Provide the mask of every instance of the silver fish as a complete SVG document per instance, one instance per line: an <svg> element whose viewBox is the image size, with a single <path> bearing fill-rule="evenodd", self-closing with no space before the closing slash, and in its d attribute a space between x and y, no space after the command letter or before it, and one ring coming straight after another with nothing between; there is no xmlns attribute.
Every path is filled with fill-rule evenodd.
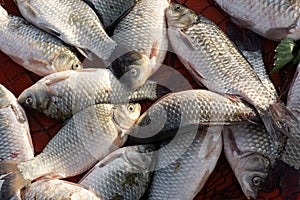
<svg viewBox="0 0 300 200"><path fill-rule="evenodd" d="M248 28L264 37L265 37L271 40L279 41L287 37L296 40L300 39L300 19L299 21L300 1L298 0L267 0L263 1L259 0L246 0L242 1L236 0L216 0L216 3L227 13L232 17L234 22L243 27Z"/></svg>
<svg viewBox="0 0 300 200"><path fill-rule="evenodd" d="M108 0L84 0L84 2L85 2L92 7L100 19L102 23L105 28L109 28L112 26L123 16L131 9L132 9L138 0L116 0L112 1Z"/></svg>
<svg viewBox="0 0 300 200"><path fill-rule="evenodd" d="M282 154L282 161L286 163L290 166L295 168L296 170L300 169L300 149L298 143L299 145L300 139L300 132L299 128L296 130L298 134L296 134L296 140L292 140L289 138L287 139L287 143L285 148ZM300 120L300 99L299 95L300 89L300 78L299 73L300 69L300 65L299 63L296 72L294 76L294 79L291 86L289 90L287 101L287 105L299 120Z"/></svg>
<svg viewBox="0 0 300 200"><path fill-rule="evenodd" d="M266 133L265 127L256 125L247 124L243 125L233 125L229 127L224 127L223 133L224 151L227 159L235 175L238 180L245 195L249 199L251 198L256 199L259 191L264 187L265 180L268 176L271 171L276 165L280 157L285 145L285 137L280 138L283 140L276 142L274 142L270 136Z"/></svg>
<svg viewBox="0 0 300 200"><path fill-rule="evenodd" d="M152 145L141 145L137 146L124 147L121 149L119 149L109 155L103 160L98 163L79 183L81 185L98 194L103 200L116 199L132 200L136 199L136 200L140 199L147 189L150 184L152 175L151 170L154 153L150 153L156 148Z"/></svg>
<svg viewBox="0 0 300 200"><path fill-rule="evenodd" d="M62 71L81 68L81 63L74 53L68 46L58 39L41 30L30 24L23 19L19 17L11 15L8 15L7 11L0 5L0 11L3 17L0 21L1 26L0 31L0 50L2 51L18 64L33 72L38 75L43 76L60 71Z"/></svg>
<svg viewBox="0 0 300 200"><path fill-rule="evenodd" d="M295 133L291 132L292 128L298 126L298 120L272 92L268 91L245 58L240 53L234 44L228 38L223 31L220 30L218 26L203 16L197 15L189 9L179 4L172 4L166 12L168 23L168 33L171 45L185 66L192 74L196 81L200 82L210 90L220 93L240 96L255 107L268 131L275 141L278 136L280 131L293 139Z"/></svg>
<svg viewBox="0 0 300 200"><path fill-rule="evenodd" d="M165 57L168 46L167 32L166 27L165 14L165 10L169 5L169 0L139 0L131 11L116 27L112 38L116 41L126 46L130 51L134 50L140 53L145 57L142 61L147 60L142 65L136 64L127 68L123 69L124 73L128 73L129 77L124 77L125 81L130 88L136 88L142 85L161 65Z"/></svg>
<svg viewBox="0 0 300 200"><path fill-rule="evenodd" d="M16 3L23 17L30 22L40 28L56 36L68 44L74 46L86 57L88 57L90 52L94 53L98 57L104 60L108 59L115 48L117 44L107 35L102 25L95 12L87 4L80 0L54 0L50 1L44 0L32 0L28 1L20 0L14 0Z"/></svg>
<svg viewBox="0 0 300 200"><path fill-rule="evenodd" d="M8 200L19 190L28 185L34 180L43 177L55 177L64 178L77 175L87 170L104 157L124 144L126 140L126 136L122 136L125 130L128 130L139 117L141 108L139 104L122 104L118 105L106 104L99 104L89 107L79 112L70 119L47 145L41 153L30 160L23 162L0 162L0 175L9 174L3 178L4 181L1 192L0 200Z"/></svg>
<svg viewBox="0 0 300 200"><path fill-rule="evenodd" d="M64 200L101 200L101 198L97 197L94 193L84 188L77 184L72 183L60 180L55 179L53 180L43 180L34 182L30 187L25 189L22 193L22 200L31 200L35 199L42 200L51 200L55 199Z"/></svg>
<svg viewBox="0 0 300 200"><path fill-rule="evenodd" d="M158 154L158 159L151 186L148 192L148 200L163 200L167 199L182 200L192 200L198 193L204 185L214 169L222 151L222 127L215 126L217 127L203 128L199 129L197 134L191 133L186 133L174 138L171 143L161 148Z"/></svg>
<svg viewBox="0 0 300 200"><path fill-rule="evenodd" d="M126 133L132 137L137 137L136 141L140 140L144 142L144 140L154 142L165 139L167 137L174 136L173 132L185 127L203 125L227 125L231 123L235 123L255 119L257 116L256 112L251 108L238 99L233 100L212 92L205 90L188 90L170 94L162 98L154 104L145 112L141 116L135 125Z"/></svg>
<svg viewBox="0 0 300 200"><path fill-rule="evenodd" d="M45 77L24 91L18 98L19 102L26 107L37 110L50 117L63 120L71 116L85 107L99 103L126 103L130 101L134 101L144 99L149 99L153 100L163 95L167 90L153 82L148 82L136 90L134 91L130 90L118 81L112 73L107 69L82 69L84 70L68 71L53 74Z"/></svg>

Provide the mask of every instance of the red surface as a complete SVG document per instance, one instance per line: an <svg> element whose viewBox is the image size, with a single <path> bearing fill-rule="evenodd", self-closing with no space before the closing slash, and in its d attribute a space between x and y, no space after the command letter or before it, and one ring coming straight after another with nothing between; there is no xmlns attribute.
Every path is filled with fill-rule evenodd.
<svg viewBox="0 0 300 200"><path fill-rule="evenodd" d="M233 199L237 200L241 199L245 199L237 181L234 176L232 171L223 154L220 159L214 172L210 177L204 188L198 195L196 199L211 199L218 200ZM287 199L297 199L297 194L299 200L300 186L299 171L293 170L289 168L284 164L280 164L275 170L268 184L268 191L261 192L258 199L270 199L274 200ZM4 85L17 96L25 89L35 83L40 78L16 64L9 58L0 51L0 83ZM31 133L36 153L41 152L44 147L61 127L61 123L46 117L41 114L26 110L30 125ZM229 21L225 14L219 9L212 0L188 0L176 2L184 4L212 20L220 26L225 32L226 23ZM290 67L279 73L275 73L271 77L284 102L294 69ZM173 62L172 56L170 53L166 59L165 63L184 75L194 88L198 87L189 74L177 59ZM270 69L272 68L274 52L273 51L277 44L266 39L264 42L264 56L265 62ZM7 0L1 2L9 13L19 15L18 11L12 0ZM163 77L167 77L168 72L162 68L157 76ZM143 106L149 106L150 102L145 102ZM79 177L68 180L77 181Z"/></svg>

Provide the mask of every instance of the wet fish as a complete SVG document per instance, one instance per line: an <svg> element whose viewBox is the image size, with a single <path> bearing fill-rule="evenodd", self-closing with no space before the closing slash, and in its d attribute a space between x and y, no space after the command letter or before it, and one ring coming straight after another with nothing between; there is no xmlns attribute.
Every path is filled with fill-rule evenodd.
<svg viewBox="0 0 300 200"><path fill-rule="evenodd" d="M0 85L0 146L0 161L6 160L19 161L24 161L33 158L34 152L30 134L29 127L26 115L23 109L19 104L15 96L8 90L2 85Z"/></svg>
<svg viewBox="0 0 300 200"><path fill-rule="evenodd" d="M300 149L298 145L300 141L300 133L299 129L296 129L296 130L298 134L296 134L296 140L292 140L289 138L287 139L287 143L285 148L282 154L282 161L286 163L290 166L295 168L296 170L300 169ZM298 65L295 75L294 74L294 79L291 86L289 90L287 101L287 105L299 120L300 120L300 98L299 94L300 90L300 77L299 75L300 65Z"/></svg>
<svg viewBox="0 0 300 200"><path fill-rule="evenodd" d="M237 0L216 0L216 3L227 13L232 17L234 22L243 27L248 28L266 38L272 40L279 41L287 37L296 40L300 39L300 22L299 18L300 16L299 12L300 8L300 1L296 0L267 0L263 1L257 0L252 1L250 0L241 1Z"/></svg>
<svg viewBox="0 0 300 200"><path fill-rule="evenodd" d="M28 188L23 191L22 192L22 199L25 200L31 200L35 199L42 200L51 200L55 199L66 200L99 200L102 198L97 197L94 193L86 189L85 189L79 185L72 183L60 180L55 179L53 180L43 180L35 182Z"/></svg>
<svg viewBox="0 0 300 200"><path fill-rule="evenodd" d="M37 110L50 117L63 120L71 116L85 107L99 103L126 103L130 101L134 101L144 99L149 99L153 100L163 95L167 90L153 82L148 82L136 90L134 91L130 90L118 81L112 73L107 69L82 69L84 70L68 71L53 74L42 79L24 91L18 98L19 102L26 107Z"/></svg>
<svg viewBox="0 0 300 200"><path fill-rule="evenodd" d="M115 28L112 38L117 42L124 45L129 49L129 52L133 50L142 54L146 58L141 59L142 65L136 63L130 66L116 66L122 68L122 71L128 75L122 79L131 88L136 88L142 85L161 65L165 57L168 46L167 32L166 27L165 14L165 10L169 5L169 0L139 0L131 11Z"/></svg>
<svg viewBox="0 0 300 200"><path fill-rule="evenodd" d="M91 6L96 13L100 19L102 23L105 28L110 28L123 16L131 9L132 9L138 0L116 0L112 1L108 0L84 0L87 4Z"/></svg>
<svg viewBox="0 0 300 200"><path fill-rule="evenodd" d="M210 90L220 93L235 95L239 96L254 106L258 112L268 131L275 141L277 137L280 137L278 131L283 133L292 138L293 138L295 133L291 132L292 128L298 126L298 121L295 117L277 97L272 92L268 91L245 58L240 53L235 46L219 28L218 26L203 16L197 15L194 12L183 6L178 4L172 4L166 12L168 23L168 33L171 45L185 66L192 74L196 80L204 85Z"/></svg>
<svg viewBox="0 0 300 200"><path fill-rule="evenodd" d="M1 26L0 31L0 50L2 51L18 64L33 72L38 75L43 76L60 71L62 71L81 68L81 63L74 52L72 52L71 48L56 38L30 24L23 19L19 17L11 15L8 15L7 11L0 5L0 11L4 19L0 21Z"/></svg>
<svg viewBox="0 0 300 200"><path fill-rule="evenodd" d="M87 4L80 0L54 0L50 1L42 0L32 0L28 1L20 0L15 0L16 3L23 17L30 22L40 28L56 36L68 44L76 47L85 57L89 57L91 60L90 52L94 53L98 57L104 60L108 59L115 48L117 44L107 35L102 25L95 12Z"/></svg>
<svg viewBox="0 0 300 200"><path fill-rule="evenodd" d="M123 147L122 149L119 149L109 155L103 160L98 163L79 183L90 190L98 194L102 199L106 200L113 199L136 200L140 199L147 189L150 184L152 172L149 170L152 170L152 163L154 155L153 151L155 150L154 145L140 145L138 146Z"/></svg>
<svg viewBox="0 0 300 200"><path fill-rule="evenodd" d="M233 100L212 92L205 90L188 90L170 94L162 98L154 104L145 112L141 116L134 126L126 133L131 136L132 141L150 142L150 143L170 137L174 136L174 131L187 128L191 126L206 125L221 125L233 123L239 123L250 120L256 120L257 113L251 108L238 99Z"/></svg>
<svg viewBox="0 0 300 200"><path fill-rule="evenodd" d="M139 104L121 104L117 105L107 104L98 104L89 107L79 112L70 119L47 145L41 153L30 160L23 162L0 162L0 175L7 175L1 178L4 180L0 196L1 200L7 200L11 198L13 194L25 186L29 185L33 180L44 177L53 178L64 178L80 174L90 168L101 159L124 144L126 140L126 136L121 136L139 117L141 108Z"/></svg>
<svg viewBox="0 0 300 200"><path fill-rule="evenodd" d="M249 199L251 198L256 199L259 191L264 187L265 180L268 176L271 171L276 165L280 157L285 145L285 137L283 136L278 142L274 142L270 136L267 133L264 126L253 125L249 124L243 125L234 125L224 128L223 132L224 150L227 159L236 176L241 187L246 197Z"/></svg>
<svg viewBox="0 0 300 200"><path fill-rule="evenodd" d="M206 128L202 128L195 132L188 132L172 140L171 143L162 146L158 154L158 159L151 186L148 192L148 200L162 200L166 199L183 200L181 199L190 200L194 198L204 185L214 169L222 150L222 137L221 135L222 127L215 126L217 127Z"/></svg>

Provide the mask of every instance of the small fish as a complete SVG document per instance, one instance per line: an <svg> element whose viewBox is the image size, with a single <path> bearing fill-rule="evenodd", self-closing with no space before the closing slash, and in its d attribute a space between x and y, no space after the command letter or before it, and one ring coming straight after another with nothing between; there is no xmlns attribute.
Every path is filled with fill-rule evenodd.
<svg viewBox="0 0 300 200"><path fill-rule="evenodd" d="M206 125L228 125L231 123L239 123L247 121L256 120L257 115L255 111L238 99L230 99L215 93L205 90L188 90L170 94L162 98L154 104L145 112L141 116L135 125L126 133L131 136L132 141L151 142L149 143L175 136L173 131L177 131L182 128L187 128L191 126Z"/></svg>
<svg viewBox="0 0 300 200"><path fill-rule="evenodd" d="M43 76L60 71L63 71L73 69L81 69L81 63L74 53L71 48L55 37L54 37L30 24L22 18L8 14L6 10L0 5L0 11L4 19L0 21L1 26L0 31L0 50L2 51L18 64L33 72L38 75Z"/></svg>
<svg viewBox="0 0 300 200"><path fill-rule="evenodd" d="M103 25L106 29L111 27L123 16L130 10L132 9L138 0L113 0L115 1L107 0L84 0L87 4L91 6L96 13L100 19Z"/></svg>
<svg viewBox="0 0 300 200"><path fill-rule="evenodd" d="M234 44L228 38L222 30L215 24L203 16L197 15L191 10L179 4L173 4L167 9L166 13L168 24L168 33L171 45L174 50L185 66L191 73L194 77L196 81L200 82L210 90L220 93L238 96L255 107L268 131L274 140L280 137L279 131L283 133L289 137L293 138L295 134L292 128L297 127L299 123L295 116L289 111L280 99L266 88L249 63L241 54Z"/></svg>
<svg viewBox="0 0 300 200"><path fill-rule="evenodd" d="M20 104L26 107L37 110L52 118L64 120L70 117L77 112L88 106L100 103L127 103L130 101L135 101L143 99L148 99L153 100L158 98L169 91L165 88L158 85L154 82L147 82L135 91L130 90L118 81L112 73L107 69L82 69L84 70L68 71L53 74L45 77L27 89L19 96L18 100Z"/></svg>
<svg viewBox="0 0 300 200"><path fill-rule="evenodd" d="M296 130L298 134L296 134L296 140L292 140L289 138L287 139L287 143L282 155L282 161L289 165L289 166L293 167L298 170L300 169L300 148L298 144L299 144L300 140L300 132L299 128ZM300 90L300 78L299 73L300 69L300 65L299 63L296 72L294 76L294 79L288 93L287 103L287 107L294 113L296 117L300 120L300 98L299 94Z"/></svg>
<svg viewBox="0 0 300 200"><path fill-rule="evenodd" d="M168 49L168 44L165 15L165 10L169 5L169 0L139 0L129 14L119 22L115 29L112 38L117 42L124 45L130 50L127 51L136 51L145 56L149 60L142 65L132 65L131 67L122 69L125 73L124 74L128 73L134 75L134 76L123 77L129 79L125 81L130 88L134 89L142 85L161 65ZM141 60L145 61L145 59Z"/></svg>
<svg viewBox="0 0 300 200"><path fill-rule="evenodd" d="M109 155L103 160L98 163L79 183L81 185L98 194L104 200L117 199L132 200L136 199L136 200L140 199L150 185L152 172L151 174L152 163L154 155L153 151L155 150L154 145L141 145L137 146L124 147L121 149L119 149Z"/></svg>
<svg viewBox="0 0 300 200"><path fill-rule="evenodd" d="M16 3L23 17L30 22L40 28L59 38L65 42L75 47L86 57L93 59L89 54L92 52L101 59L106 60L108 59L115 48L117 44L107 35L102 25L95 12L87 4L80 0L53 0L49 1L45 0L15 0Z"/></svg>
<svg viewBox="0 0 300 200"><path fill-rule="evenodd" d="M231 16L233 21L237 24L243 27L250 29L260 35L268 39L272 40L279 41L287 37L296 40L300 40L300 19L299 21L300 13L299 14L300 6L300 1L296 0L267 0L263 1L259 0L246 0L242 1L238 0L216 0L216 3L227 13Z"/></svg>
<svg viewBox="0 0 300 200"><path fill-rule="evenodd" d="M99 104L88 107L79 112L70 119L65 124L55 136L47 145L41 153L30 160L23 162L0 162L0 176L7 175L1 178L4 180L0 196L0 200L8 200L18 191L24 187L29 185L34 180L41 178L64 178L78 175L92 167L97 161L103 158L111 152L122 146L126 140L126 136L122 136L125 131L129 129L138 118L141 110L140 104L120 104L116 105L108 104Z"/></svg>
<svg viewBox="0 0 300 200"><path fill-rule="evenodd" d="M55 179L53 180L42 180L34 182L31 186L27 188L22 191L22 200L34 200L32 199L41 200L55 200L53 199L60 200L102 200L102 199L98 197L92 192L84 188L77 184L72 183L60 180Z"/></svg>
<svg viewBox="0 0 300 200"><path fill-rule="evenodd" d="M151 186L148 192L148 200L163 200L167 199L182 200L193 200L194 198L202 188L213 171L222 151L222 127L216 126L217 127L201 128L197 132L193 133L188 132L175 138L168 144L162 146L158 154L158 159Z"/></svg>
<svg viewBox="0 0 300 200"><path fill-rule="evenodd" d="M246 124L242 125L234 125L224 128L223 132L223 136L224 150L226 157L234 173L237 178L240 185L246 197L249 199L251 198L256 199L259 191L264 187L265 180L268 176L271 171L276 165L280 157L285 145L285 137L282 137L280 141L274 142L271 137L267 133L265 127L251 124Z"/></svg>

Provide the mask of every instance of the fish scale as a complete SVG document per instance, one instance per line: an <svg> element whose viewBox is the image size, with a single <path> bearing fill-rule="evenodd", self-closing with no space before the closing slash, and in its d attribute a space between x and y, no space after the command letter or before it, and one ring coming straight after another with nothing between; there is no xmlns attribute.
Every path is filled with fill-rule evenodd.
<svg viewBox="0 0 300 200"><path fill-rule="evenodd" d="M96 14L87 4L80 0L57 0L47 1L33 0L27 1L17 0L16 2L19 9L24 18L38 27L58 37L65 42L76 47L83 53L87 55L92 52L100 58L105 60L109 58L116 45L116 44L106 33L101 23Z"/></svg>

